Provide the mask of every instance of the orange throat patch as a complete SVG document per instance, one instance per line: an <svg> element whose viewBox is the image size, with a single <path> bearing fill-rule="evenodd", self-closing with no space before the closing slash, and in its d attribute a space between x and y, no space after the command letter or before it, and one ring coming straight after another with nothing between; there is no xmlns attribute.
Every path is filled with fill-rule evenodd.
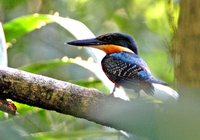
<svg viewBox="0 0 200 140"><path fill-rule="evenodd" d="M127 48L121 46L115 45L99 45L101 46L96 46L94 47L103 51L107 54L119 52L128 52L135 53L133 51Z"/></svg>

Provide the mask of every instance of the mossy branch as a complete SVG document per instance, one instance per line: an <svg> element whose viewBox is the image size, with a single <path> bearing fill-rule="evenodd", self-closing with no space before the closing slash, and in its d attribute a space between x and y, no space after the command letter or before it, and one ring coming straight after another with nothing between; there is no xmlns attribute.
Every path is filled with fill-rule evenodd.
<svg viewBox="0 0 200 140"><path fill-rule="evenodd" d="M100 92L95 89L86 88L82 87L66 82L62 81L39 75L33 74L19 70L11 68L5 67L0 67L0 90L1 88L0 98L7 99L11 99L17 102L49 110L53 110L61 113L71 115L75 117L82 118L92 121L99 124L111 127L118 129L136 133L148 136L156 136L152 132L148 133L145 129L146 135L143 131L139 131L144 127L151 130L154 122L154 109L149 103L143 103L141 106L141 100L136 100L133 102L123 100L112 96L106 95ZM145 120L140 116L145 116L147 113L148 115ZM142 111L138 112L138 108L142 108ZM138 123L142 121L142 125Z"/></svg>

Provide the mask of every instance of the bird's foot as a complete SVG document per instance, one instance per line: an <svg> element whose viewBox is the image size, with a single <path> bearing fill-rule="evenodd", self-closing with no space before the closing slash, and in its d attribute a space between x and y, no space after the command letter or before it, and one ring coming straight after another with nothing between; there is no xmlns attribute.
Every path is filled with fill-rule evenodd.
<svg viewBox="0 0 200 140"><path fill-rule="evenodd" d="M112 98L115 98L114 92L111 92L108 96Z"/></svg>
<svg viewBox="0 0 200 140"><path fill-rule="evenodd" d="M115 85L112 92L109 94L109 97L115 97L114 93L116 89L116 85Z"/></svg>

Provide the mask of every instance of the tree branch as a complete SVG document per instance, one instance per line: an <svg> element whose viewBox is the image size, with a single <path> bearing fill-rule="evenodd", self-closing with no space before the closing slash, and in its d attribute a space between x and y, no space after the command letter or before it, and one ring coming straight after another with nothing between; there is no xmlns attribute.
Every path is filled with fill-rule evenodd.
<svg viewBox="0 0 200 140"><path fill-rule="evenodd" d="M33 74L15 69L11 68L4 67L0 67L0 90L1 88L0 98L8 98L14 101L29 105L34 106L45 109L52 110L65 114L68 114L77 117L82 118L104 125L118 129L133 132L136 134L143 135L150 137L155 137L155 134L148 130L155 130L154 125L155 121L155 117L153 112L155 112L153 105L143 101L139 100L135 100L134 102L124 101L124 100L107 95L103 94L96 90L82 87L66 82L61 81L50 78L44 76ZM147 113L149 115L145 119L140 116L146 116ZM143 130L145 127L145 132L140 130ZM138 110L139 107L142 111Z"/></svg>
<svg viewBox="0 0 200 140"><path fill-rule="evenodd" d="M95 98L98 98L102 96L97 90L93 89L89 89L78 86L65 82L57 80L43 76L33 74L18 70L10 68L2 67L4 68L0 68L0 84L1 94L0 96L4 98L8 98L18 102L50 110L54 110L61 113L73 115L77 117L86 117L88 113L88 106L93 102L95 102Z"/></svg>

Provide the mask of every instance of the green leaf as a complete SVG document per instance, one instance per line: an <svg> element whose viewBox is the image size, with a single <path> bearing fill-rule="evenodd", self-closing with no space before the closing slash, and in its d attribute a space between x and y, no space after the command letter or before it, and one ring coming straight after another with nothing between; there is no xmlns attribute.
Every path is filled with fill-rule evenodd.
<svg viewBox="0 0 200 140"><path fill-rule="evenodd" d="M19 115L18 117L14 117L6 121L2 122L0 122L0 132L2 126L2 129L8 130L7 133L2 133L1 137L6 137L9 133L14 131L13 135L19 137L25 136L27 136L22 138L48 139L63 139L70 138L68 139L81 138L97 138L102 137L109 138L113 137L117 139L119 135L123 135L117 131L113 129L109 129L96 124L83 119L77 119L71 116L69 116L57 113L53 111L48 111L39 109L36 111L30 112L24 115Z"/></svg>
<svg viewBox="0 0 200 140"><path fill-rule="evenodd" d="M57 67L62 66L68 64L76 64L93 72L95 70L95 66L98 65L92 61L94 60L89 59L87 60L83 60L79 57L72 59L74 58L69 58L66 56L61 59L56 59L52 60L44 61L29 65L22 67L19 68L19 69L33 73L39 73L45 70L51 69Z"/></svg>
<svg viewBox="0 0 200 140"><path fill-rule="evenodd" d="M93 139L93 140L95 139L99 139L100 136L102 140L103 139L109 139L113 137L116 139L120 136L120 135L119 131L111 131L111 132L104 130L90 131L92 130L80 130L78 131L70 131L72 132L68 131L64 132L63 131L53 132L35 133L37 134L31 135L35 138L46 139L53 139L51 140L55 139L59 139L62 140L63 138L63 140L67 138L70 139L80 138L84 140Z"/></svg>
<svg viewBox="0 0 200 140"><path fill-rule="evenodd" d="M46 70L61 66L67 64L67 62L65 62L59 59L54 59L56 60L51 60L40 62L33 64L18 68L20 69L28 72L35 73L39 73Z"/></svg>
<svg viewBox="0 0 200 140"><path fill-rule="evenodd" d="M6 37L7 42L15 41L15 40L19 38L25 34L30 32L36 29L38 29L47 24L48 23L52 22L52 20L47 16L49 15L36 14L32 14L34 15L29 15L16 18L7 23L6 23L3 25Z"/></svg>

